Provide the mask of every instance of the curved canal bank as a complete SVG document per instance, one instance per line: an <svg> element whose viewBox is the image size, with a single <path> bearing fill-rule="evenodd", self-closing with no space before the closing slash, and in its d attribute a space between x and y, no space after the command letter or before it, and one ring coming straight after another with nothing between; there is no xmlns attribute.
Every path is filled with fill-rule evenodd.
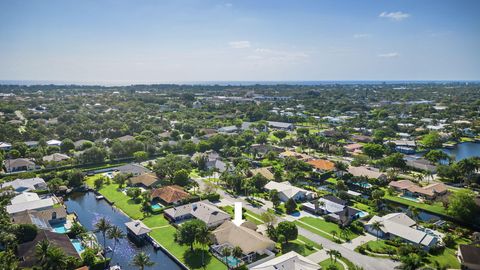
<svg viewBox="0 0 480 270"><path fill-rule="evenodd" d="M91 231L95 230L94 225L101 217L106 217L112 224L118 226L126 235L126 228L124 223L132 220L122 212L103 200L96 200L94 192L87 192L85 193L73 193L66 198L65 203L68 211L76 213L79 221L87 230ZM116 247L115 253L113 257L111 265L118 264L124 269L129 269L133 270L138 269L131 265L131 261L136 253L142 251L150 255L150 259L155 262L154 269L166 269L179 270L183 268L173 259L161 249L155 250L149 242L140 248L127 238L120 240ZM101 233L96 233L100 244L103 245L103 239ZM114 247L113 240L107 239L106 246ZM112 257L112 253L108 253L108 257Z"/></svg>

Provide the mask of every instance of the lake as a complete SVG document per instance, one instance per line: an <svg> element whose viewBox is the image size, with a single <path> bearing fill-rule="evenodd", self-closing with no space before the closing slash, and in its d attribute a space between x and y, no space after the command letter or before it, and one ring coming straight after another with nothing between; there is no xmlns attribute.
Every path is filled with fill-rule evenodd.
<svg viewBox="0 0 480 270"><path fill-rule="evenodd" d="M103 200L96 200L94 192L88 192L86 193L75 193L71 195L66 199L65 204L69 212L74 212L77 214L79 221L87 230L91 231L95 230L94 225L100 218L105 217L114 225L118 226L126 235L126 228L124 223L130 221L131 219L115 208ZM138 252L143 251L150 255L150 259L156 263L151 269L173 269L171 270L181 269L173 260L160 250L155 250L149 242L144 247L138 247L127 238L121 240L117 244L114 256L111 265L118 264L123 269L138 269L129 264L133 257ZM103 239L101 233L96 233L100 244L103 245ZM106 245L112 248L114 244L112 240L107 239ZM110 252L107 256L111 256Z"/></svg>
<svg viewBox="0 0 480 270"><path fill-rule="evenodd" d="M450 155L455 157L456 162L457 161L471 157L476 157L474 156L480 157L480 143L470 142L466 142L457 144L454 148L447 149L447 148L440 149Z"/></svg>

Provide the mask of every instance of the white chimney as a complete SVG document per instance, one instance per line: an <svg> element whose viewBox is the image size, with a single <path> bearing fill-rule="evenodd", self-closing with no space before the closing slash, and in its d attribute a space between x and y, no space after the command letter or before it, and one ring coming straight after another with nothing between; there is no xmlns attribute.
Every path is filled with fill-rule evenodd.
<svg viewBox="0 0 480 270"><path fill-rule="evenodd" d="M243 223L242 214L242 202L235 202L234 214L234 218L233 223L238 226L239 226Z"/></svg>

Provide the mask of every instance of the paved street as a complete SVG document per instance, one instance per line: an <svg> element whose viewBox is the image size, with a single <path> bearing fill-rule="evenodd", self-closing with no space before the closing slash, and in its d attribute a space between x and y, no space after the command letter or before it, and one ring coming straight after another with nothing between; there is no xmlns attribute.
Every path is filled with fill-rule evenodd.
<svg viewBox="0 0 480 270"><path fill-rule="evenodd" d="M369 236L362 238L358 241L352 241L352 245L338 244L300 227L298 227L299 234L321 245L326 249L333 249L338 251L346 258L355 264L360 266L367 270L391 270L400 264L389 259L375 258L364 255L353 251L355 245L361 244L361 241L367 240ZM230 202L232 206L234 202L242 202L244 208L257 214L260 214L266 211L263 207L254 207L242 197L234 197L221 189L217 189L217 193L221 195L223 204ZM205 184L202 178L194 178L199 184L201 191L205 185ZM287 220L281 217L278 217L279 222ZM316 255L321 258L321 253Z"/></svg>

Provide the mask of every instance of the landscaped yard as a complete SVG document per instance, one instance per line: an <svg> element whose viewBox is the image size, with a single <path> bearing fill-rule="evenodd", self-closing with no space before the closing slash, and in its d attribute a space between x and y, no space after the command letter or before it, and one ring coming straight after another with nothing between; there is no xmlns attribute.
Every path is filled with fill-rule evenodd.
<svg viewBox="0 0 480 270"><path fill-rule="evenodd" d="M448 215L441 202L434 202L431 204L424 203L420 202L417 202L403 198L400 197L395 195L389 195L386 191L385 194L384 198L388 200L402 204L407 206L411 206L428 211L442 215L444 215L448 216Z"/></svg>
<svg viewBox="0 0 480 270"><path fill-rule="evenodd" d="M297 239L293 241L290 241L289 244L285 245L284 246L282 250L282 254L288 253L290 251L295 251L300 254L304 256L307 256L323 248L322 246L300 235L298 235ZM276 255L278 256L282 255L280 253Z"/></svg>
<svg viewBox="0 0 480 270"><path fill-rule="evenodd" d="M332 261L329 257L329 259L323 261L318 264L321 266L321 269L327 269L329 265L333 264L338 267L337 268L337 269L342 270L344 270L345 269L342 264L338 262L338 258L337 261L337 262Z"/></svg>
<svg viewBox="0 0 480 270"><path fill-rule="evenodd" d="M336 231L336 237L339 237L345 240L347 238L351 240L359 236L359 235L355 233L348 229L343 230L336 223L330 222L325 221L324 219L311 217L304 217L299 220L309 225L302 224L301 222L296 221L296 224L321 236L329 239L334 240L332 236L332 231ZM318 229L318 230L311 228L313 227Z"/></svg>

